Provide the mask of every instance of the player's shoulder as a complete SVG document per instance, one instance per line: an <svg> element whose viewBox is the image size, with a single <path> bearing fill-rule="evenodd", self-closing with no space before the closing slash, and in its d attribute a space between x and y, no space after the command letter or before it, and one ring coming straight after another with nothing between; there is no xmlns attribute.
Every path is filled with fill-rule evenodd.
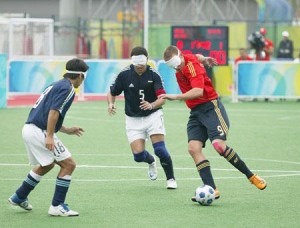
<svg viewBox="0 0 300 228"><path fill-rule="evenodd" d="M55 82L50 86L52 86L54 90L71 90L73 88L72 84L68 79L64 78Z"/></svg>
<svg viewBox="0 0 300 228"><path fill-rule="evenodd" d="M131 69L130 65L125 67L119 72L119 75L126 75L130 73Z"/></svg>
<svg viewBox="0 0 300 228"><path fill-rule="evenodd" d="M184 56L185 60L190 61L194 61L198 60L197 56L194 54L184 54Z"/></svg>

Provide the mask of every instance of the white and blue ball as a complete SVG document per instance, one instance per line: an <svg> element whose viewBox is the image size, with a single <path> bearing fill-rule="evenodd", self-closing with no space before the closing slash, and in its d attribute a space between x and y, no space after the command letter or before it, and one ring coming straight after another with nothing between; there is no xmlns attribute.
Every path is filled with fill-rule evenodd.
<svg viewBox="0 0 300 228"><path fill-rule="evenodd" d="M201 205L208 206L206 205L211 205L215 198L215 193L214 189L210 186L208 185L204 185L199 187L198 187L195 192L196 201Z"/></svg>

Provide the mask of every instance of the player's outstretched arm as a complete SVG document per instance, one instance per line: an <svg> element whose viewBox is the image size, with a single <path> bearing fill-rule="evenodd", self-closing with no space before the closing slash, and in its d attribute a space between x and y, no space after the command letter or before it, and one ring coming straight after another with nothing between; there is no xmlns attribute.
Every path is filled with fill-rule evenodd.
<svg viewBox="0 0 300 228"><path fill-rule="evenodd" d="M158 99L151 103L147 101L143 100L140 103L140 108L143 110L148 110L157 109L164 105L165 103L165 99L158 98Z"/></svg>
<svg viewBox="0 0 300 228"><path fill-rule="evenodd" d="M196 56L201 63L207 66L211 67L215 65L218 65L217 60L214 58L210 57L206 57L200 54L196 54Z"/></svg>
<svg viewBox="0 0 300 228"><path fill-rule="evenodd" d="M60 130L60 132L61 132L71 135L77 135L78 137L82 136L82 135L84 131L82 128L78 127L73 127L67 128L69 127L62 126Z"/></svg>
<svg viewBox="0 0 300 228"><path fill-rule="evenodd" d="M164 99L169 100L189 100L201 97L202 95L203 97L203 89L199 88L194 88L183 94L163 94L158 97Z"/></svg>

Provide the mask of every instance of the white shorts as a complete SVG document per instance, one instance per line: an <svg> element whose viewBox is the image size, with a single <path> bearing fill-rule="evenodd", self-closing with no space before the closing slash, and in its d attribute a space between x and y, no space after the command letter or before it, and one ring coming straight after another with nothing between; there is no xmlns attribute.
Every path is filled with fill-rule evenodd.
<svg viewBox="0 0 300 228"><path fill-rule="evenodd" d="M130 117L126 115L126 132L129 143L131 143L136 140L138 139L142 139L146 140L149 136L156 134L160 134L164 135L166 134L164 124L163 117L163 113L161 109L145 117Z"/></svg>
<svg viewBox="0 0 300 228"><path fill-rule="evenodd" d="M68 150L59 139L55 133L54 136L55 148L53 152L47 149L45 146L46 131L39 128L33 124L25 124L22 131L22 134L26 149L30 165L36 165L40 164L42 166L46 166L52 164L54 160L59 162L71 157L71 153Z"/></svg>

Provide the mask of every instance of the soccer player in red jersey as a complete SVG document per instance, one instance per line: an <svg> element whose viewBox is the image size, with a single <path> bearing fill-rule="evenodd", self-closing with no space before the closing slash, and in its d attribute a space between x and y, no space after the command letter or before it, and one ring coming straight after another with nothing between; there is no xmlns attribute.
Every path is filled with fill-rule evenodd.
<svg viewBox="0 0 300 228"><path fill-rule="evenodd" d="M186 104L191 110L187 126L188 144L188 150L194 161L200 176L204 184L212 186L215 190L216 199L220 197L220 193L217 189L211 172L210 163L205 156L202 151L208 138L210 140L215 150L249 179L251 183L261 190L265 189L267 185L265 181L257 175L252 173L244 162L234 150L226 144L229 128L229 120L222 102L218 99L218 95L205 71L203 64L201 63L212 59L201 55L185 54L181 53L176 46L169 46L164 52L164 59L168 66L175 69L177 81L182 93L174 95L168 94L161 94L160 98L171 100L184 100ZM191 199L195 202L195 196Z"/></svg>

